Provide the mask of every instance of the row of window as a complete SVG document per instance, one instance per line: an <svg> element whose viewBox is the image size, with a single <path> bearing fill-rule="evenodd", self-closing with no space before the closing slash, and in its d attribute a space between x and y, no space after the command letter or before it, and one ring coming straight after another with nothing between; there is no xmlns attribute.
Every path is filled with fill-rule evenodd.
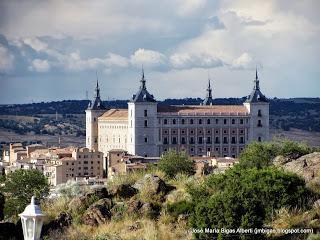
<svg viewBox="0 0 320 240"><path fill-rule="evenodd" d="M238 142L237 139L235 136L232 136L230 140L228 137L223 137L222 139L222 143L220 137L216 137L213 139L211 139L211 137L205 137L207 138L202 137L198 137L197 142L199 144L204 144L204 143L208 144L212 144L213 142L212 140L214 140L215 145L216 144L220 144L221 143L225 144L229 144L229 140L231 144L235 144L240 143L238 144L243 144L245 143L245 139L243 136L239 137ZM188 140L186 137L181 137L180 140L180 144L195 144L196 139L194 137L190 137ZM171 142L170 144L178 144L178 139L177 137L173 137L171 138ZM168 137L164 137L163 140L163 144L169 144L169 138ZM147 138L145 138L145 142L147 142Z"/></svg>
<svg viewBox="0 0 320 240"><path fill-rule="evenodd" d="M223 132L223 134L229 134L229 131L226 129L224 129ZM177 134L178 131L176 130L171 130L171 134ZM186 130L184 129L183 129L179 132L182 134L186 134ZM195 134L195 130L190 130L189 128L189 134ZM239 132L239 134L244 134L244 130L242 129L240 129ZM168 131L167 129L163 131L164 134L168 134L169 133L169 129ZM231 131L232 134L236 134L236 130L234 129L232 130ZM211 134L211 130L206 130L207 135L208 134ZM203 132L202 130L198 130L198 134L202 134ZM219 130L215 130L215 134L219 134Z"/></svg>
<svg viewBox="0 0 320 240"><path fill-rule="evenodd" d="M223 124L227 125L229 123L229 119L220 119L216 118L214 122L212 119L207 119L206 121L203 121L203 119L198 119L197 122L199 125L204 124L204 122L206 122L206 124L214 124L212 123L215 122L215 124L219 124L219 121L222 120L223 120ZM170 123L174 125L178 123L178 120L176 119L172 119ZM181 119L180 122L181 125L187 124L187 120L185 119ZM188 119L188 123L192 125L193 123L194 125L196 121L193 119ZM169 124L169 119L163 119L163 124L165 125ZM244 124L244 119L240 118L242 119L239 119L239 124ZM236 119L231 119L231 124L236 124ZM246 123L248 123L248 119L246 119Z"/></svg>
<svg viewBox="0 0 320 240"><path fill-rule="evenodd" d="M226 147L220 148L221 147L216 147L213 149L209 147L205 149L204 149L201 147L199 147L197 152L202 154L201 155L201 157L205 150L206 150L207 154L209 152L214 152L219 153L222 149L222 152L226 153L230 151L228 150L230 149ZM230 150L232 153L236 153L237 149L234 147L233 146ZM194 153L196 149L195 147L190 147L190 153ZM243 147L240 147L239 150L240 152L243 151ZM166 148L164 148L164 152L166 152L169 150ZM225 158L227 156L226 154ZM175 148L170 148L173 149ZM234 155L233 157L235 157Z"/></svg>
<svg viewBox="0 0 320 240"><path fill-rule="evenodd" d="M90 162L87 161L83 161L83 164L87 164ZM69 165L69 162L66 162L66 165ZM91 164L95 163L93 162L95 161L91 161ZM97 161L98 164L100 164L100 161ZM71 165L74 165L74 162L72 162Z"/></svg>
<svg viewBox="0 0 320 240"><path fill-rule="evenodd" d="M83 157L84 158L92 158L95 156L91 155L85 155L81 156L83 155L78 155L78 157L79 159ZM97 155L97 158L100 158L100 155Z"/></svg>

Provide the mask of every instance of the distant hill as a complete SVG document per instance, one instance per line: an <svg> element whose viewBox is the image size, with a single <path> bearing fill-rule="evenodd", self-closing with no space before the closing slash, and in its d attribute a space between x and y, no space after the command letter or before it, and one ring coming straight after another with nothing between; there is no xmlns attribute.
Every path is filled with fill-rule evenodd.
<svg viewBox="0 0 320 240"><path fill-rule="evenodd" d="M280 128L284 130L288 130L291 128L303 129L303 130L320 132L320 98L301 98L279 99L275 98L270 100L270 123L273 128ZM62 101L46 102L26 104L0 105L0 115L11 115L32 116L36 117L37 115L48 114L55 114L57 113L62 115L79 114L84 114L90 100L64 100ZM197 105L201 103L202 99L200 98L186 98L182 99L166 99L163 101L159 101L159 104L163 105ZM232 105L243 104L245 97L241 98L220 98L214 99L214 104L220 105L221 104ZM104 101L105 106L108 108L127 108L127 104L128 100L114 100L112 101Z"/></svg>

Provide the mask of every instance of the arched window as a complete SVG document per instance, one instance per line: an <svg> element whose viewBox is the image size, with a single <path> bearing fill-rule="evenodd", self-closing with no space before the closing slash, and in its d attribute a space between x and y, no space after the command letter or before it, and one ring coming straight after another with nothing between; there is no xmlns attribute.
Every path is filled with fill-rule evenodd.
<svg viewBox="0 0 320 240"><path fill-rule="evenodd" d="M261 117L262 115L262 113L260 109L258 111L258 116Z"/></svg>
<svg viewBox="0 0 320 240"><path fill-rule="evenodd" d="M211 123L210 119L207 119L207 124L210 124Z"/></svg>
<svg viewBox="0 0 320 240"><path fill-rule="evenodd" d="M172 125L173 123L175 126L176 122L176 119L173 119L172 121Z"/></svg>

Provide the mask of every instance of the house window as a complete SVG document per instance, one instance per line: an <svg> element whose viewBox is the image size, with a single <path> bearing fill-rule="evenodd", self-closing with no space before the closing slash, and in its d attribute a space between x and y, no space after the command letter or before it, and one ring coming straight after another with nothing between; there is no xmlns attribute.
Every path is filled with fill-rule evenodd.
<svg viewBox="0 0 320 240"><path fill-rule="evenodd" d="M226 144L228 143L228 138L226 137L223 138L223 143Z"/></svg>
<svg viewBox="0 0 320 240"><path fill-rule="evenodd" d="M185 130L183 130L182 129L181 134L185 134Z"/></svg>
<svg viewBox="0 0 320 240"><path fill-rule="evenodd" d="M232 119L232 124L235 124L235 119Z"/></svg>
<svg viewBox="0 0 320 240"><path fill-rule="evenodd" d="M147 110L144 110L144 117L147 117L148 115Z"/></svg>
<svg viewBox="0 0 320 240"><path fill-rule="evenodd" d="M164 124L166 125L168 121L166 120L168 119L164 119Z"/></svg>
<svg viewBox="0 0 320 240"><path fill-rule="evenodd" d="M192 137L190 137L190 144L194 144L194 138Z"/></svg>
<svg viewBox="0 0 320 240"><path fill-rule="evenodd" d="M202 124L202 119L199 119L198 123L201 124Z"/></svg>
<svg viewBox="0 0 320 240"><path fill-rule="evenodd" d="M194 131L192 130L191 129L190 134L194 134Z"/></svg>
<svg viewBox="0 0 320 240"><path fill-rule="evenodd" d="M223 133L226 134L227 134L227 130L224 130Z"/></svg>
<svg viewBox="0 0 320 240"><path fill-rule="evenodd" d="M244 120L242 119L240 119L240 124L244 124Z"/></svg>
<svg viewBox="0 0 320 240"><path fill-rule="evenodd" d="M193 124L193 119L190 119L190 124Z"/></svg>
<svg viewBox="0 0 320 240"><path fill-rule="evenodd" d="M227 119L224 119L224 123L226 126L227 122Z"/></svg>
<svg viewBox="0 0 320 240"><path fill-rule="evenodd" d="M217 119L215 119L216 124L220 123L219 122L219 120Z"/></svg>
<svg viewBox="0 0 320 240"><path fill-rule="evenodd" d="M181 122L181 124L185 124L185 119L182 119Z"/></svg>
<svg viewBox="0 0 320 240"><path fill-rule="evenodd" d="M220 140L219 142L219 137L216 137L215 139L215 143L218 144L219 144Z"/></svg>
<svg viewBox="0 0 320 240"><path fill-rule="evenodd" d="M146 136L144 139L145 144L146 143L148 142L148 138Z"/></svg>
<svg viewBox="0 0 320 240"><path fill-rule="evenodd" d="M172 122L173 125L177 124L176 123L176 119L173 119Z"/></svg>
<svg viewBox="0 0 320 240"><path fill-rule="evenodd" d="M168 138L166 137L164 137L163 144L168 144Z"/></svg>
<svg viewBox="0 0 320 240"><path fill-rule="evenodd" d="M181 140L181 144L186 144L185 137L182 137Z"/></svg>
<svg viewBox="0 0 320 240"><path fill-rule="evenodd" d="M207 137L207 141L206 142L207 144L211 144L211 137Z"/></svg>
<svg viewBox="0 0 320 240"><path fill-rule="evenodd" d="M261 120L258 120L258 124L257 125L258 127L262 127L262 125Z"/></svg>
<svg viewBox="0 0 320 240"><path fill-rule="evenodd" d="M210 134L212 132L209 130L208 129L207 134Z"/></svg>
<svg viewBox="0 0 320 240"><path fill-rule="evenodd" d="M198 139L198 143L201 144L203 143L202 138L203 137L199 137Z"/></svg>
<svg viewBox="0 0 320 240"><path fill-rule="evenodd" d="M236 143L236 137L232 137L231 143L234 144Z"/></svg>
<svg viewBox="0 0 320 240"><path fill-rule="evenodd" d="M211 123L210 119L207 119L207 124L210 124Z"/></svg>
<svg viewBox="0 0 320 240"><path fill-rule="evenodd" d="M215 134L219 134L219 130L217 130L216 129Z"/></svg>
<svg viewBox="0 0 320 240"><path fill-rule="evenodd" d="M260 109L258 111L258 116L261 117L262 115L262 113Z"/></svg>
<svg viewBox="0 0 320 240"><path fill-rule="evenodd" d="M261 142L262 141L261 137L258 137L258 142Z"/></svg>
<svg viewBox="0 0 320 240"><path fill-rule="evenodd" d="M240 137L240 144L244 144L244 137Z"/></svg>
<svg viewBox="0 0 320 240"><path fill-rule="evenodd" d="M148 121L146 120L144 120L144 127L148 127Z"/></svg>

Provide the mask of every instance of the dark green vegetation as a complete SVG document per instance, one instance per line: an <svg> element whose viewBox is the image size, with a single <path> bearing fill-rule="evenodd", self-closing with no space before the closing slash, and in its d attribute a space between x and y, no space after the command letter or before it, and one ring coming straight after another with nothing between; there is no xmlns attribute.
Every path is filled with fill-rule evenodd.
<svg viewBox="0 0 320 240"><path fill-rule="evenodd" d="M24 208L29 204L32 196L36 196L40 200L44 198L48 194L49 190L49 186L46 178L40 171L36 170L27 170L19 169L14 172L10 173L3 179L1 181L0 191L5 197L4 214L6 218L17 218L18 214L23 212Z"/></svg>
<svg viewBox="0 0 320 240"><path fill-rule="evenodd" d="M178 152L171 150L162 156L158 164L159 169L164 172L167 176L171 178L180 173L188 175L192 175L195 173L194 168L194 163L185 152Z"/></svg>

